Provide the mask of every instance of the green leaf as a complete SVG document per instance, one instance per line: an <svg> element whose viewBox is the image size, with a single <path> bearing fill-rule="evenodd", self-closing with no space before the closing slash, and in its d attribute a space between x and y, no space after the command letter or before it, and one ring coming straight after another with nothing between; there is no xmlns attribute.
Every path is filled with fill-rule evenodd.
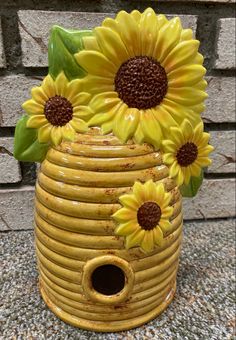
<svg viewBox="0 0 236 340"><path fill-rule="evenodd" d="M45 158L50 144L39 143L38 138L38 134L37 129L27 128L26 124L29 117L28 115L25 115L19 119L16 126L14 140L14 156L17 160L21 161L30 162L42 162Z"/></svg>
<svg viewBox="0 0 236 340"><path fill-rule="evenodd" d="M183 197L192 197L196 196L197 193L203 181L203 171L201 171L201 173L199 177L191 177L188 185L183 184L180 188L180 191Z"/></svg>
<svg viewBox="0 0 236 340"><path fill-rule="evenodd" d="M49 66L49 72L51 76L55 79L60 72L63 71L69 80L85 77L86 73L80 65L75 61L74 54L84 48L82 38L85 36L91 36L93 31L86 30L82 31L74 30L69 30L62 28L59 26L53 26L50 37L49 44L48 52Z"/></svg>

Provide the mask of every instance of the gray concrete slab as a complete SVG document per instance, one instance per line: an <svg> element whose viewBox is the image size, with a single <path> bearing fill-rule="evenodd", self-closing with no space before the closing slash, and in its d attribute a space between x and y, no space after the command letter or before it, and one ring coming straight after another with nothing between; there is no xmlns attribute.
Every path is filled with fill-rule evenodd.
<svg viewBox="0 0 236 340"><path fill-rule="evenodd" d="M194 339L213 340L233 339L235 307L235 273L234 269L235 259L235 220L204 221L185 223L185 233L178 279L178 287L175 299L167 310L160 316L142 327L126 332L102 334L81 330L65 324L50 312L40 297L37 285L38 279L34 252L33 231L12 231L0 233L0 246L2 270L1 280L0 313L0 339L48 339L77 339L84 340L89 339L93 340L150 339L162 339L166 340L177 339Z"/></svg>

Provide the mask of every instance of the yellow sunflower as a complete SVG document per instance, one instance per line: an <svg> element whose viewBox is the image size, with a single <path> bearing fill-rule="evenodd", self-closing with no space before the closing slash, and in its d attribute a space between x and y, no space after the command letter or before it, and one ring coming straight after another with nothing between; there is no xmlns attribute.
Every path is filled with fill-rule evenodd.
<svg viewBox="0 0 236 340"><path fill-rule="evenodd" d="M94 112L94 115L89 122L89 126L100 125L104 134L112 132L124 143L132 136L137 143L148 142L159 148L163 132L170 127L181 123L185 117L194 122L199 121L199 115L204 109L203 101L208 97L205 91L207 83L203 80L206 70L202 65L203 61L202 55L198 53L199 41L195 40L190 29L183 29L179 17L169 20L163 15L158 15L150 7L142 13L136 10L129 14L124 11L119 12L115 19L106 18L101 27L95 27L93 36L83 38L85 49L74 55L76 60L89 74L82 80L84 91L91 93L93 97L89 105Z"/></svg>
<svg viewBox="0 0 236 340"><path fill-rule="evenodd" d="M180 127L170 127L169 139L162 142L163 156L163 162L169 166L169 171L170 177L175 178L178 185L181 186L183 183L187 185L189 183L191 176L199 177L202 168L210 165L212 161L207 156L215 149L210 145L208 143L210 137L209 133L203 132L203 122L200 122L194 129L190 122L186 119L185 119Z"/></svg>
<svg viewBox="0 0 236 340"><path fill-rule="evenodd" d="M49 75L46 76L41 86L33 88L31 92L32 96L32 99L26 101L22 106L23 108L30 116L27 122L27 127L38 129L38 139L40 143L52 142L52 144L57 145L64 139L73 141L75 137L76 132L84 133L87 129L87 125L84 120L91 118L91 111L87 105L90 98L90 94L81 91L81 84L79 80L72 80L70 83L62 71L55 80Z"/></svg>
<svg viewBox="0 0 236 340"><path fill-rule="evenodd" d="M119 199L123 207L113 214L113 218L119 223L115 231L117 235L125 237L125 244L127 249L132 247L139 246L146 252L151 252L156 244L160 246L163 244L164 234L170 230L172 226L169 220L173 212L173 208L169 205L171 198L171 194L166 192L165 191L163 183L154 183L151 179L144 184L139 183L141 182L135 182L132 193L123 195Z"/></svg>

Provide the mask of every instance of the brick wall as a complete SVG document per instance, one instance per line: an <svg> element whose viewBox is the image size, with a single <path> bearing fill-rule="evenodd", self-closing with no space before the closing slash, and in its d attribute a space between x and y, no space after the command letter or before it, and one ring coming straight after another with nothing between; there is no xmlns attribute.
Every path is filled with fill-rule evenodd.
<svg viewBox="0 0 236 340"><path fill-rule="evenodd" d="M205 174L204 182L199 194L196 198L184 201L185 219L222 218L235 216L234 188L235 184L234 178L235 170L235 37L234 0L214 0L206 1L202 0L188 1L167 0L159 1L127 1L123 0L103 1L43 0L39 1L29 0L1 0L0 5L0 147L0 230L19 229L32 229L32 212L35 176L36 168L35 164L20 164L12 157L14 128L16 122L22 113L21 103L29 97L29 89L34 85L39 84L42 77L47 74L47 45L50 27L54 24L58 24L68 28L90 28L101 23L102 19L107 15L112 16L119 10L124 9L129 11L135 8L142 10L148 6L152 6L157 12L165 13L170 17L174 15L181 16L184 27L192 27L196 36L201 42L201 51L205 58L205 65L208 69L209 95L207 102L207 109L203 116L207 130L211 132L212 137L211 142L216 148L213 157L214 163Z"/></svg>

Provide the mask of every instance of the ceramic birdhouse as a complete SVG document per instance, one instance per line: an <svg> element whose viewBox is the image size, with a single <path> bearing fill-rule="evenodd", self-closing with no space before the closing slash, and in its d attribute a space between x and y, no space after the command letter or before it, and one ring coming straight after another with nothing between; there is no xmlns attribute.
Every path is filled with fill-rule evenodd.
<svg viewBox="0 0 236 340"><path fill-rule="evenodd" d="M40 86L31 89L32 98L23 103L25 114L18 122L15 134L15 157L20 160L40 162L35 193L35 241L41 293L45 302L52 311L64 321L81 328L103 332L129 329L140 325L154 318L167 308L174 296L183 229L182 196L194 196L202 182L202 169L211 163L208 155L214 148L208 144L209 134L203 131L203 124L200 115L204 108L205 91L207 84L203 78L205 74L202 55L198 53L199 41L195 40L190 29L184 29L178 17L169 20L163 15L158 15L150 7L142 13L136 10L129 13L121 10L114 19L106 18L100 26L90 31L68 30L56 26L52 28L49 46L49 72Z"/></svg>

